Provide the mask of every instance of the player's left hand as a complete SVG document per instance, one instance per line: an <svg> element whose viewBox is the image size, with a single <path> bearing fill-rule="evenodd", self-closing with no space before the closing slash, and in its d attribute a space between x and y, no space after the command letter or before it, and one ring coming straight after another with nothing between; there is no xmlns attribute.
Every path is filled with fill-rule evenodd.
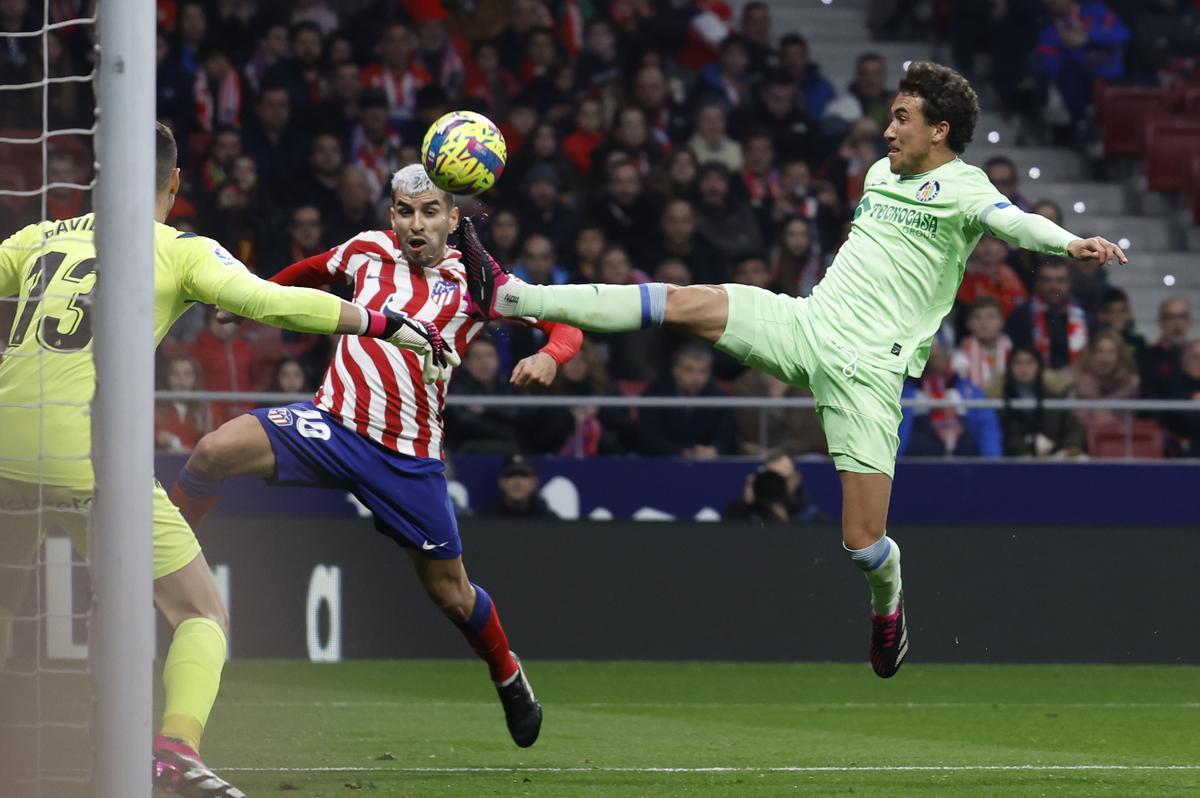
<svg viewBox="0 0 1200 798"><path fill-rule="evenodd" d="M422 376L425 384L432 384L438 381L444 381L449 375L450 369L461 364L461 359L453 349L442 337L437 327L430 322L411 319L403 314L386 307L383 312L388 318L389 326L396 325L386 340L399 348L416 352L423 357Z"/></svg>
<svg viewBox="0 0 1200 798"><path fill-rule="evenodd" d="M532 385L549 386L555 379L558 368L557 364L551 356L542 352L538 352L518 362L513 371L509 383L519 387L525 387Z"/></svg>
<svg viewBox="0 0 1200 798"><path fill-rule="evenodd" d="M1067 246L1068 254L1074 259L1084 261L1099 261L1102 266L1107 264L1111 261L1115 261L1123 265L1129 262L1121 247L1099 236L1083 239L1075 239Z"/></svg>

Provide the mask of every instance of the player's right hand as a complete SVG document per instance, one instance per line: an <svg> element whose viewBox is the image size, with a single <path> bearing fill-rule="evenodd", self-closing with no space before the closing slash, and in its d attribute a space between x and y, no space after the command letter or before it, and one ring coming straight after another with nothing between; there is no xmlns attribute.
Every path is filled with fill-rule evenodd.
<svg viewBox="0 0 1200 798"><path fill-rule="evenodd" d="M461 359L453 349L443 338L437 327L431 322L415 320L396 310L386 307L382 312L387 317L389 329L385 339L399 348L414 351L423 357L422 380L427 384L446 380L452 368L460 365Z"/></svg>

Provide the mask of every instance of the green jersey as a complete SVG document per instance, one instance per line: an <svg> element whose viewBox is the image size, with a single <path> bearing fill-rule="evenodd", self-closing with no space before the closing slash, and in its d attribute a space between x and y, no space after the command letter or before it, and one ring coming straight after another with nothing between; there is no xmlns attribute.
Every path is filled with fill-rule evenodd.
<svg viewBox="0 0 1200 798"><path fill-rule="evenodd" d="M96 380L92 354L91 299L96 280L97 259L93 239L93 214L73 219L29 225L0 244L0 301L16 301L16 316L0 364L0 477L66 487L92 487L90 407ZM332 333L337 329L341 302L337 297L312 289L282 287L259 279L214 240L155 224L155 302L154 335L157 343L192 301L217 305L242 316L305 332Z"/></svg>
<svg viewBox="0 0 1200 798"><path fill-rule="evenodd" d="M954 303L968 257L984 233L991 233L1017 246L1063 256L1075 236L1041 217L1021 212L993 187L983 171L957 158L925 174L893 175L886 157L875 163L865 175L863 196L855 210L850 233L824 278L813 290L811 303L814 319L830 331L830 337L846 355L893 372L920 376L928 356L930 341Z"/></svg>

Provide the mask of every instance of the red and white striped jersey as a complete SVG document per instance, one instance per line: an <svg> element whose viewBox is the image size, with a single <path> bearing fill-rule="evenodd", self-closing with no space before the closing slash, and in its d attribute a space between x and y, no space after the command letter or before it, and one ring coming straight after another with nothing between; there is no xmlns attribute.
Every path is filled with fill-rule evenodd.
<svg viewBox="0 0 1200 798"><path fill-rule="evenodd" d="M442 458L444 436L443 412L447 380L430 385L423 383L421 356L376 339L348 335L341 338L313 402L348 427L394 451L417 457ZM413 319L433 322L460 356L485 324L467 315L467 278L458 250L448 246L445 258L439 264L422 269L409 266L401 254L393 231L365 231L330 251L325 266L331 274L353 284L354 302L378 311L389 305Z"/></svg>

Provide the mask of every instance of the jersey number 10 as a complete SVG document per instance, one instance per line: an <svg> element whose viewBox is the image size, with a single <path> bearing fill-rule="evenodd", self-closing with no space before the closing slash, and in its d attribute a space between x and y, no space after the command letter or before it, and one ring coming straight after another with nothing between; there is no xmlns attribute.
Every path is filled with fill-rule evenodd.
<svg viewBox="0 0 1200 798"><path fill-rule="evenodd" d="M25 304L14 325L8 346L13 349L22 344L41 308L41 322L38 332L38 339L47 349L63 352L77 351L87 346L92 340L92 327L90 314L95 280L86 288L80 288L88 276L94 274L97 258L91 257L75 262L68 268L63 268L67 255L61 252L49 252L36 261L26 280L31 283Z"/></svg>

